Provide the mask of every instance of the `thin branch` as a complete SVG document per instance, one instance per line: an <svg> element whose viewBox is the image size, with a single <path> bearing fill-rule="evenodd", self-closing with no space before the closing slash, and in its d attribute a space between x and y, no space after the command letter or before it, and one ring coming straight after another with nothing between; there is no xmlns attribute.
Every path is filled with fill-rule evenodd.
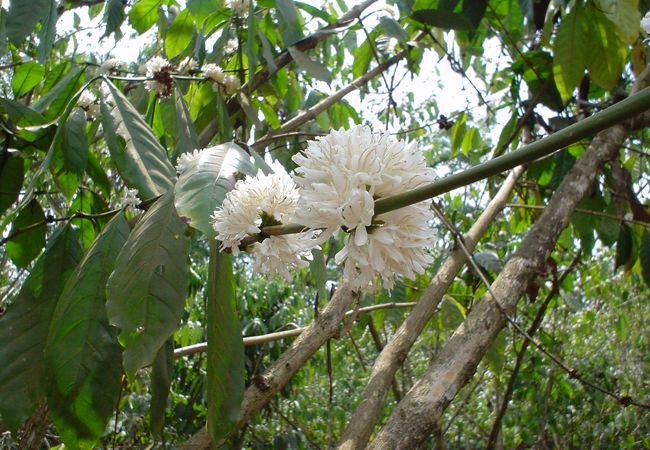
<svg viewBox="0 0 650 450"><path fill-rule="evenodd" d="M487 448L491 449L495 448L499 434L500 434L502 421L513 393L515 383L523 362L526 351L530 343L528 339L524 339L520 349L517 353L515 364L507 384L506 390L496 415L488 441ZM533 337L541 325L549 304L559 293L561 284L577 265L581 259L582 253L580 249L573 260L554 283L551 290L547 295L539 309L532 323L526 332Z"/></svg>
<svg viewBox="0 0 650 450"><path fill-rule="evenodd" d="M630 224L639 225L645 227L650 227L650 223L631 219L627 219L623 217L612 214L580 208L576 208L575 211L576 212L597 217L602 217ZM510 203L505 205L506 208L519 208L524 209L543 210L547 206L540 205L514 204Z"/></svg>
<svg viewBox="0 0 650 450"><path fill-rule="evenodd" d="M256 336L243 337L244 346L253 346L285 339L291 337L298 336L305 331L308 327L301 327L293 329ZM360 313L368 313L383 309L402 308L410 308L415 306L416 302L404 302L400 303L394 302L389 303L384 303L361 308L357 311ZM196 353L207 351L207 342L204 342L180 348L174 350L174 357L176 358ZM353 309L345 313L346 317L352 316L355 312Z"/></svg>
<svg viewBox="0 0 650 450"><path fill-rule="evenodd" d="M446 260L440 268L410 314L395 333L377 358L361 399L346 428L341 435L338 450L363 449L374 428L375 423L381 412L387 393L395 374L407 356L409 351L437 309L440 302L454 280L455 276L465 263L465 255L459 250L455 250ZM508 200L518 178L524 170L520 167L513 171L472 227L465 238L468 245L473 249Z"/></svg>

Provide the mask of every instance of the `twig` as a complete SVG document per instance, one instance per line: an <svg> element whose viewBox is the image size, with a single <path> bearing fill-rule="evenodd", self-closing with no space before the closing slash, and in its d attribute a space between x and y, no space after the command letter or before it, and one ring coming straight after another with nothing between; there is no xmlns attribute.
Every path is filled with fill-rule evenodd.
<svg viewBox="0 0 650 450"><path fill-rule="evenodd" d="M575 212L577 212L588 215L607 218L621 222L638 225L645 227L650 227L650 223L631 219L627 219L616 215L597 211L590 210L582 208L575 208ZM514 204L510 203L505 205L505 207L510 208L519 208L526 209L543 210L547 206L540 205Z"/></svg>

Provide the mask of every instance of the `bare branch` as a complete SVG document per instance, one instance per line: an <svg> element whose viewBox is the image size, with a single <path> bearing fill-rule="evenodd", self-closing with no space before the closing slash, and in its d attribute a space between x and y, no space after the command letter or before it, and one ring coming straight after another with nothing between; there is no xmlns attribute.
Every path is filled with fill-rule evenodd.
<svg viewBox="0 0 650 450"><path fill-rule="evenodd" d="M562 230L566 227L577 204L589 190L602 165L612 157L626 139L632 127L648 125L650 114L645 113L642 117L612 127L598 134L583 156L578 160L565 178L540 217L492 285L492 290L500 301L498 306L489 294L484 296L435 357L426 373L420 378L392 413L386 424L368 448L375 449L416 448L432 431L433 424L460 389L470 378L492 342L507 322L501 310L511 314L530 281L544 265Z"/></svg>
<svg viewBox="0 0 650 450"><path fill-rule="evenodd" d="M436 310L441 300L453 281L457 273L463 266L466 259L462 251L458 249L447 258L421 297L411 313L397 331L376 360L372 373L362 395L362 398L341 437L338 448L347 450L363 448L371 435L376 421L379 416L394 375L406 357L410 349ZM467 246L473 249L508 200L518 178L524 170L520 165L507 178L500 189L474 224L464 239Z"/></svg>

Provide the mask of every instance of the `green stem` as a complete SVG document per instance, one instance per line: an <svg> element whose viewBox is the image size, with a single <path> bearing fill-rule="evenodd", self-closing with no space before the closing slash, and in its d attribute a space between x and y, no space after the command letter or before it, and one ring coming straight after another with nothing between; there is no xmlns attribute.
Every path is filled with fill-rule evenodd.
<svg viewBox="0 0 650 450"><path fill-rule="evenodd" d="M453 174L428 184L404 193L377 200L375 204L375 216L384 213L422 201L503 172L520 165L550 154L560 149L603 130L632 117L650 108L650 87L597 113L540 140L524 146L513 152L498 157L459 173Z"/></svg>

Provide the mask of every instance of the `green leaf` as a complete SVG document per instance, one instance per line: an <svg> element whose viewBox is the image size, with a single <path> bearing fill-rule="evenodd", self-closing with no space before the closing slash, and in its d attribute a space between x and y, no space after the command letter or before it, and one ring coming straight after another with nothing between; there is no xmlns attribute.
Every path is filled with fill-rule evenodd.
<svg viewBox="0 0 650 450"><path fill-rule="evenodd" d="M0 97L0 110L8 115L10 120L18 126L23 127L41 125L48 121L41 114L28 107L19 101Z"/></svg>
<svg viewBox="0 0 650 450"><path fill-rule="evenodd" d="M107 0L104 15L104 21L106 24L106 29L104 34L104 38L110 36L110 34L115 33L115 38L117 39L121 38L122 34L120 28L126 17L125 11L126 3L122 0Z"/></svg>
<svg viewBox="0 0 650 450"><path fill-rule="evenodd" d="M640 29L641 14L639 10L639 0L596 0L595 3L598 7L615 26L615 30L620 40L626 45L630 45L636 42L639 35Z"/></svg>
<svg viewBox="0 0 650 450"><path fill-rule="evenodd" d="M108 296L107 309L110 323L120 328L119 341L125 348L123 356L123 368L131 381L139 369L152 364L160 348L179 326L187 289L189 244L189 239L185 234L187 227L180 219L174 207L172 193L168 192L155 202L148 212L139 221L117 258L114 271L109 279L107 287Z"/></svg>
<svg viewBox="0 0 650 450"><path fill-rule="evenodd" d="M588 39L591 50L586 61L587 67L592 79L600 86L609 90L613 89L617 85L626 61L627 52L625 46L621 43L613 29L610 21L606 18L604 14L592 8L588 8L589 34Z"/></svg>
<svg viewBox="0 0 650 450"><path fill-rule="evenodd" d="M399 42L404 43L408 40L408 36L406 32L399 22L392 18L383 15L380 19L380 24L385 34L388 36L396 38Z"/></svg>
<svg viewBox="0 0 650 450"><path fill-rule="evenodd" d="M158 19L158 10L163 0L140 0L136 3L135 3L129 12L129 20L134 29L141 34L145 32L155 24Z"/></svg>
<svg viewBox="0 0 650 450"><path fill-rule="evenodd" d="M97 188L99 188L106 197L110 196L110 193L112 189L112 184L107 175L104 169L97 158L94 154L89 152L88 155L88 159L86 169L88 175L92 180Z"/></svg>
<svg viewBox="0 0 650 450"><path fill-rule="evenodd" d="M647 230L644 230L641 242L639 253L639 257L641 268L641 273L646 285L650 287L650 235Z"/></svg>
<svg viewBox="0 0 650 450"><path fill-rule="evenodd" d="M189 225L205 234L208 238L213 238L215 234L210 217L216 208L220 206L227 192L233 188L236 180L234 174L238 172L249 175L253 175L255 171L248 154L234 143L224 143L202 151L200 158L193 159L191 164L185 169L179 178L174 190L176 201L176 207L180 216L184 217Z"/></svg>
<svg viewBox="0 0 650 450"><path fill-rule="evenodd" d="M88 157L88 141L85 130L86 120L85 112L80 108L75 108L69 117L65 124L63 134L63 151L65 168L77 174L82 174L86 168Z"/></svg>
<svg viewBox="0 0 650 450"><path fill-rule="evenodd" d="M590 33L586 15L582 6L576 4L570 13L564 17L559 26L553 48L554 59L553 64L553 73L557 88L563 101L566 102L570 97L582 78L592 46L589 40Z"/></svg>
<svg viewBox="0 0 650 450"><path fill-rule="evenodd" d="M0 217L18 198L24 177L24 160L15 152L7 152L7 157L0 166Z"/></svg>
<svg viewBox="0 0 650 450"><path fill-rule="evenodd" d="M436 8L425 8L419 9L417 5L413 7L417 9L412 13L411 18L415 20L431 26L448 30L453 29L470 31L476 29L479 25L486 9L487 2L479 2L466 0L460 2L452 1L450 5L441 1Z"/></svg>
<svg viewBox="0 0 650 450"><path fill-rule="evenodd" d="M16 233L22 230L26 230L7 242L6 247L7 254L17 267L26 268L33 259L36 258L41 251L45 243L46 228L44 211L36 200L33 200L22 208L12 225L10 234Z"/></svg>
<svg viewBox="0 0 650 450"><path fill-rule="evenodd" d="M619 236L616 245L615 270L621 266L626 265L630 262L633 254L633 240L632 233L630 227L626 224L621 224Z"/></svg>
<svg viewBox="0 0 650 450"><path fill-rule="evenodd" d="M256 71L258 59L259 47L257 36L257 32L258 26L255 13L251 12L247 19L246 42L246 55L248 59L248 66L249 80ZM251 3L251 11L255 8Z"/></svg>
<svg viewBox="0 0 650 450"><path fill-rule="evenodd" d="M303 38L303 34L298 17L295 5L293 0L276 0L275 4L279 13L278 15L279 29L285 44L287 47L299 41Z"/></svg>
<svg viewBox="0 0 650 450"><path fill-rule="evenodd" d="M13 430L17 429L23 421L29 417L44 398L43 378L45 370L43 352L52 315L57 301L67 279L81 258L81 250L74 231L70 226L66 225L52 236L45 251L37 261L24 282L21 290L9 305L5 314L0 317L0 362L0 415L3 423Z"/></svg>
<svg viewBox="0 0 650 450"><path fill-rule="evenodd" d="M354 53L354 58L352 66L353 76L355 79L358 78L367 72L371 61L373 56L372 51L370 40L366 39L362 45L358 47ZM370 34L370 39L375 40L374 30Z"/></svg>
<svg viewBox="0 0 650 450"><path fill-rule="evenodd" d="M83 83L84 72L79 66L74 66L53 88L44 95L33 105L33 109L42 114L48 119L51 120L58 117L66 108Z"/></svg>
<svg viewBox="0 0 650 450"><path fill-rule="evenodd" d="M177 87L175 90L175 106L177 115L178 131L178 142L176 146L176 155L180 155L200 148L198 137L187 105L181 91Z"/></svg>
<svg viewBox="0 0 650 450"><path fill-rule="evenodd" d="M188 0L187 7L194 18L198 26L202 25L206 18L207 18L222 6L220 0Z"/></svg>
<svg viewBox="0 0 650 450"><path fill-rule="evenodd" d="M45 349L45 362L47 369L45 382L48 405L54 422L66 445L72 448L94 448L103 432L119 397L121 381L121 348L117 340L115 329L109 326L105 308L106 296L106 282L112 270L119 251L127 240L129 229L124 216L120 213L111 220L88 251L66 283L53 314Z"/></svg>
<svg viewBox="0 0 650 450"><path fill-rule="evenodd" d="M241 327L236 310L236 301L235 284L232 269L232 259L230 255L218 251L218 243L211 239L208 287L208 303L207 332L208 344L207 359L208 375L207 380L208 432L214 441L218 442L230 432L239 418L239 413L245 387L244 349Z"/></svg>
<svg viewBox="0 0 650 450"><path fill-rule="evenodd" d="M287 49L294 60L300 68L306 71L315 78L326 83L331 83L332 79L331 73L329 71L326 66L317 61L313 60L294 46L289 46Z"/></svg>
<svg viewBox="0 0 650 450"><path fill-rule="evenodd" d="M40 64L34 61L30 61L16 67L12 81L12 87L15 97L23 96L40 83L45 73L45 68Z"/></svg>
<svg viewBox="0 0 650 450"><path fill-rule="evenodd" d="M119 172L129 187L137 189L139 197L143 200L153 198L171 190L176 175L176 171L169 161L166 152L139 113L112 82L105 80L116 106L110 111L102 101L102 122L108 147L112 158L116 165ZM125 146L120 142L120 138L125 141Z"/></svg>
<svg viewBox="0 0 650 450"><path fill-rule="evenodd" d="M47 9L51 0L19 0L10 2L6 20L6 28L7 36L17 47L26 37L30 35L35 28L37 24L42 17L39 13L41 13Z"/></svg>
<svg viewBox="0 0 650 450"><path fill-rule="evenodd" d="M487 350L485 358L489 368L496 377L500 377L502 373L505 362L505 357L506 341L504 333L499 333Z"/></svg>
<svg viewBox="0 0 650 450"><path fill-rule="evenodd" d="M56 0L50 0L47 6L46 12L41 29L39 32L38 59L41 63L45 63L51 51L56 35L56 23L58 18L57 9L57 4Z"/></svg>
<svg viewBox="0 0 650 450"><path fill-rule="evenodd" d="M169 28L165 37L165 50L168 58L170 59L180 54L191 43L194 30L194 22L189 10L190 9L185 9L179 14L178 14Z"/></svg>
<svg viewBox="0 0 650 450"><path fill-rule="evenodd" d="M150 426L154 435L161 437L163 429L168 397L173 378L174 364L174 350L173 339L168 339L158 352L152 366L151 377L151 396L150 419Z"/></svg>

